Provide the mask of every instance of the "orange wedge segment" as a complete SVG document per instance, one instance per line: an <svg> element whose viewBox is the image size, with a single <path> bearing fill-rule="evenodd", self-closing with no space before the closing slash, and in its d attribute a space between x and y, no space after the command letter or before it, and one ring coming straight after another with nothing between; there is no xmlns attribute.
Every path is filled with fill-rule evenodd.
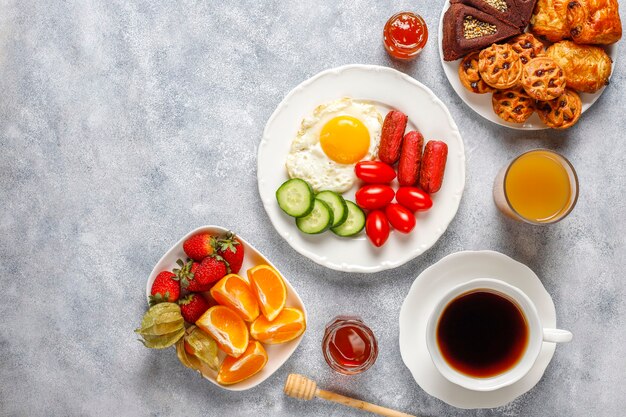
<svg viewBox="0 0 626 417"><path fill-rule="evenodd" d="M224 277L211 288L210 293L214 300L220 304L231 308L239 314L245 321L250 322L255 320L259 315L259 307L256 298L247 282L243 278L236 274L229 274Z"/></svg>
<svg viewBox="0 0 626 417"><path fill-rule="evenodd" d="M305 330L306 326L304 314L300 309L289 307L285 307L273 321L268 321L266 317L260 316L250 325L250 335L255 339L263 343L270 344L276 344L288 342L300 336Z"/></svg>
<svg viewBox="0 0 626 417"><path fill-rule="evenodd" d="M253 291L259 304L261 311L266 318L270 321L274 320L285 306L287 295L286 287L284 281L277 271L268 265L259 265L248 270L247 274Z"/></svg>
<svg viewBox="0 0 626 417"><path fill-rule="evenodd" d="M249 338L248 330L244 321L235 311L225 306L218 305L210 308L197 320L195 324L214 338L217 343L218 347L230 356L237 358L243 354L248 346Z"/></svg>
<svg viewBox="0 0 626 417"><path fill-rule="evenodd" d="M217 376L217 383L224 385L231 385L242 381L256 374L266 365L268 358L266 351L258 341L250 341L244 353L238 358L226 357L221 366Z"/></svg>

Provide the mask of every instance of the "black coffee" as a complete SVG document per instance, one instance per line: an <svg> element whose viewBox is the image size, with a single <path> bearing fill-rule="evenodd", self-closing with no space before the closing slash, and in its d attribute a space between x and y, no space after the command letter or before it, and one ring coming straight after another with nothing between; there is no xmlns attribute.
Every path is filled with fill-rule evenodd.
<svg viewBox="0 0 626 417"><path fill-rule="evenodd" d="M514 302L499 294L482 290L462 294L450 302L445 308L439 320L437 328L437 342L443 357L450 366L461 373L474 377L487 378L503 373L514 367L524 354L528 341L528 326L522 311Z"/></svg>

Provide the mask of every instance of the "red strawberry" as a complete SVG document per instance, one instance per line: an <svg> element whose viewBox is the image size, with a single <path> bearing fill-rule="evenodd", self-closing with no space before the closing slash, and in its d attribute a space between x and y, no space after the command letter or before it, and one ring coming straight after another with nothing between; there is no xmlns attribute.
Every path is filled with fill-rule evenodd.
<svg viewBox="0 0 626 417"><path fill-rule="evenodd" d="M222 256L229 264L232 273L238 273L242 265L244 254L244 247L232 232L228 232L227 235L216 240L215 245L218 254Z"/></svg>
<svg viewBox="0 0 626 417"><path fill-rule="evenodd" d="M211 288L212 284L226 275L229 271L227 262L219 255L214 254L207 257L200 263L193 269L193 273L186 290L194 292L202 292L207 291Z"/></svg>
<svg viewBox="0 0 626 417"><path fill-rule="evenodd" d="M201 296L197 294L191 294L178 301L181 308L181 313L185 321L192 324L196 322L200 318L204 312L208 310L210 306L208 302Z"/></svg>
<svg viewBox="0 0 626 417"><path fill-rule="evenodd" d="M151 290L151 295L149 298L150 302L150 306L163 302L175 302L179 299L180 293L180 283L178 282L178 278L174 273L167 271L163 271L158 274L153 283Z"/></svg>
<svg viewBox="0 0 626 417"><path fill-rule="evenodd" d="M183 244L183 248L188 257L196 261L202 261L206 257L214 252L214 244L215 238L208 233L201 233L190 237Z"/></svg>
<svg viewBox="0 0 626 417"><path fill-rule="evenodd" d="M198 264L187 257L186 262L179 258L176 262L179 267L172 270L175 274L180 283L180 285L183 289L187 289L191 280L193 280L194 276L194 271Z"/></svg>

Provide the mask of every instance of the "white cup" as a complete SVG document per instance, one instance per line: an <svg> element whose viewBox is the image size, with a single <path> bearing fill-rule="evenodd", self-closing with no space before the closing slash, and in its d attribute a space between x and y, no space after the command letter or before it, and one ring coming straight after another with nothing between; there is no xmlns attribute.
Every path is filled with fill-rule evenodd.
<svg viewBox="0 0 626 417"><path fill-rule="evenodd" d="M426 334L427 347L434 364L440 373L451 382L468 389L476 391L493 391L512 384L520 380L531 370L539 355L543 342L561 343L571 341L572 333L565 330L543 328L536 307L527 295L519 289L500 280L486 278L482 278L458 285L446 293L439 301L429 317ZM461 373L450 366L443 357L437 342L437 329L440 317L448 304L460 295L479 290L498 294L514 302L524 314L528 328L528 342L525 350L518 362L510 369L500 374L490 377L482 378L474 377Z"/></svg>

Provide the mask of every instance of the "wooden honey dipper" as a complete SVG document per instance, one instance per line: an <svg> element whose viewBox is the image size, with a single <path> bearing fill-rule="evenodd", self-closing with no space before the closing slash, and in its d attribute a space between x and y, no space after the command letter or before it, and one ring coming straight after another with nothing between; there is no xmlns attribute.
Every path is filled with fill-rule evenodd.
<svg viewBox="0 0 626 417"><path fill-rule="evenodd" d="M373 413L389 417L416 417L411 415L363 401L347 397L317 388L316 382L300 374L289 374L284 387L284 393L291 397L304 400L310 400L316 397Z"/></svg>

